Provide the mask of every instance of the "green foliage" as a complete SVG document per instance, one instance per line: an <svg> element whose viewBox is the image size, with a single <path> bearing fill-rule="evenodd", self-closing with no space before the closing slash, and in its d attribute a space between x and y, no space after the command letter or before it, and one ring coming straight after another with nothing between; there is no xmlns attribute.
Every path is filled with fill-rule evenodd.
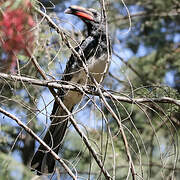
<svg viewBox="0 0 180 180"><path fill-rule="evenodd" d="M22 179L22 173L23 175L23 179L26 180L30 179L34 176L33 175L29 170L28 168L23 165L21 164L23 163L18 163L14 158L13 160L12 156L2 153L0 155L0 180L6 179L13 180Z"/></svg>

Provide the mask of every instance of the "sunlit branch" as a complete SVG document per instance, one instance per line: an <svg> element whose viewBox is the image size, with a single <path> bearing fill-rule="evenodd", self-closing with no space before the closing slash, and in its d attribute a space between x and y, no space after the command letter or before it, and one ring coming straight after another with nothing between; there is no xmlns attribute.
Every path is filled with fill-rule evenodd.
<svg viewBox="0 0 180 180"><path fill-rule="evenodd" d="M85 93L97 96L99 96L99 94L97 90L93 90L92 88L88 88L87 86L82 86L75 84L68 84L67 86L67 82L58 81L52 80L40 80L26 77L14 75L9 75L4 73L0 73L0 80L2 83L3 79L4 79L12 81L26 82L26 83L39 86L49 87L58 89L62 89L61 88L70 90L74 91L85 92ZM180 100L174 99L169 97L151 98L133 98L117 95L115 95L109 92L102 89L102 90L104 97L108 98L112 98L119 101L133 104L140 103L169 103L174 104L180 107Z"/></svg>

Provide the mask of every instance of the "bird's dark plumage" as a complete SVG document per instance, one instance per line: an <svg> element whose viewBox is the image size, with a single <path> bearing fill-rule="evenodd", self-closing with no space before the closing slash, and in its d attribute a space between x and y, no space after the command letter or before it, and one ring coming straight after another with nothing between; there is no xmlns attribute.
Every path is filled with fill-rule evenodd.
<svg viewBox="0 0 180 180"><path fill-rule="evenodd" d="M105 21L103 17L96 10L92 9L87 9L82 7L76 6L70 6L64 13L76 15L87 25L88 34L86 39L82 41L80 45L75 48L75 51L79 54L80 58L73 54L71 56L66 66L62 79L63 80L71 83L85 85L89 84L89 85L93 84L85 72L82 64L85 63L87 67L88 71L94 78L98 83L102 82L104 76L107 72L109 64L109 60L108 60L110 53L110 44L107 48L107 42L109 42L109 38L108 40L105 28ZM48 145L57 153L58 153L61 144L65 135L68 123L68 119L67 114L59 105L55 100L51 116L51 124L43 140ZM32 168L36 170L38 174L47 173L51 173L54 171L55 161L51 154L41 145L35 154L31 163ZM68 110L72 112L73 108L76 104L80 102L81 98L83 97L82 93L73 91L66 91L62 89L57 93L67 108Z"/></svg>

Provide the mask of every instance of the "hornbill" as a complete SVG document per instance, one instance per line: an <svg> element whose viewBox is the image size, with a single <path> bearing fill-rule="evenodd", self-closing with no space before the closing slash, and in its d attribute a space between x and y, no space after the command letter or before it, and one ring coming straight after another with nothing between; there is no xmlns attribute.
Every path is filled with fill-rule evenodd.
<svg viewBox="0 0 180 180"><path fill-rule="evenodd" d="M78 17L86 24L87 28L87 36L74 50L78 53L73 53L67 63L65 70L63 74L62 80L66 82L83 85L93 85L92 79L95 79L96 83L101 83L104 77L107 72L109 65L109 59L111 54L110 43L108 36L106 32L105 21L104 17L102 17L100 13L93 9L89 9L78 6L73 5L66 9L65 13L74 15ZM51 116L51 124L43 140L48 145L57 153L58 153L60 147L66 132L67 127L68 123L68 118L67 113L55 100ZM31 167L35 170L37 170L37 174L47 173L51 173L54 171L55 161L51 154L41 145L33 157L31 164ZM58 95L68 110L72 112L74 106L79 103L83 96L83 93L62 89L58 91ZM87 66L88 74L85 70L83 64Z"/></svg>

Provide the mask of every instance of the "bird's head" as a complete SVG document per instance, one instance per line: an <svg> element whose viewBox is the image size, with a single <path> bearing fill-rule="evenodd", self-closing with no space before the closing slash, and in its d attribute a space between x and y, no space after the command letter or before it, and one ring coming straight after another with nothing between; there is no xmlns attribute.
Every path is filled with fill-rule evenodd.
<svg viewBox="0 0 180 180"><path fill-rule="evenodd" d="M99 29L103 29L104 28L104 24L105 24L104 20L101 16L101 14L94 9L90 8L89 9L87 8L82 7L74 5L71 6L65 10L66 15L67 14L71 14L76 16L80 18L87 26L88 30L88 34L91 34L93 30L94 31L95 31Z"/></svg>

